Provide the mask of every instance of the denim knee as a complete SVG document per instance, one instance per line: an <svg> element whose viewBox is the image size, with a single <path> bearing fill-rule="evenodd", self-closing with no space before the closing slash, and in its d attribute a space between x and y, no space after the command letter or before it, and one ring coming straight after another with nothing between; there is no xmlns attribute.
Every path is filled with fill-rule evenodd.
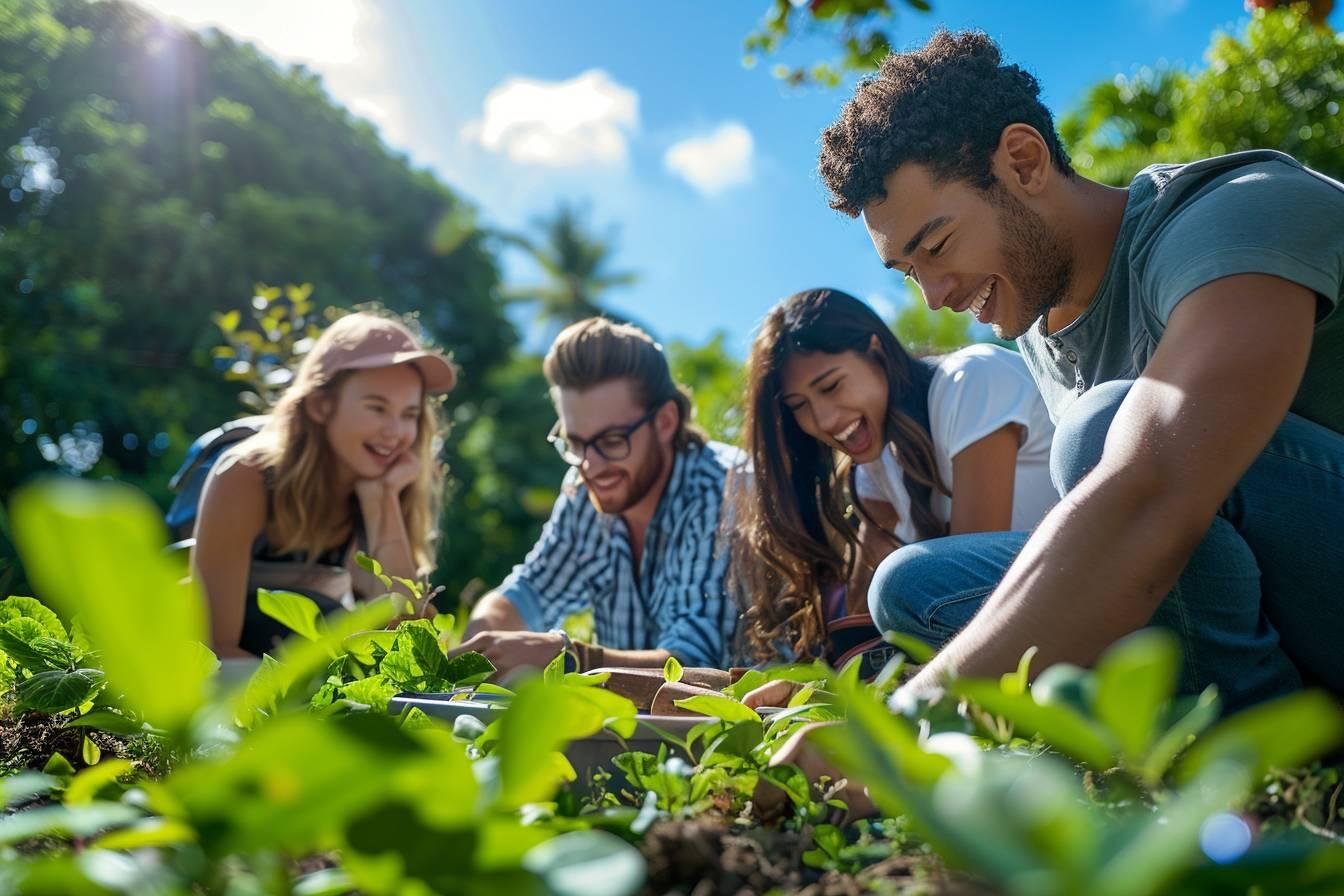
<svg viewBox="0 0 1344 896"><path fill-rule="evenodd" d="M967 623L999 581L1002 569L1011 562L1013 550L1001 550L1002 560L983 564L984 570L970 570L966 561L973 560L973 555L962 552L973 543L973 535L930 540L901 547L886 558L875 572L868 595L870 614L879 630L913 635L931 646L940 647ZM1006 536L1011 533L981 533Z"/></svg>
<svg viewBox="0 0 1344 896"><path fill-rule="evenodd" d="M1072 404L1058 422L1051 449L1050 468L1052 481L1061 496L1067 494L1100 461L1108 432L1114 417L1133 384L1133 380L1119 380L1100 384L1087 391Z"/></svg>

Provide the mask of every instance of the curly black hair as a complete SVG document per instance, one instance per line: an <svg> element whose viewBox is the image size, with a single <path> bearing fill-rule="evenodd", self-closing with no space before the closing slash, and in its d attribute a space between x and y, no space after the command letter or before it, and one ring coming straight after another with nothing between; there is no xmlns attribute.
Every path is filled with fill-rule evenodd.
<svg viewBox="0 0 1344 896"><path fill-rule="evenodd" d="M1030 125L1044 137L1056 167L1069 178L1074 174L1050 114L1041 101L1038 79L1016 65L1003 65L999 47L985 32L938 30L921 50L887 55L877 75L863 79L837 121L823 132L819 172L831 194L829 206L855 218L869 202L885 199L884 179L905 162L925 163L940 180L964 180L986 192L996 184L990 161L1005 127L1016 122Z"/></svg>

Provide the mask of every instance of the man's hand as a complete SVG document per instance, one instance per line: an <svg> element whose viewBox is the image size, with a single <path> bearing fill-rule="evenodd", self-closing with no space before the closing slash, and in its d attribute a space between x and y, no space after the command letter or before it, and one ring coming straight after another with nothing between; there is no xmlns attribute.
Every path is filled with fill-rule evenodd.
<svg viewBox="0 0 1344 896"><path fill-rule="evenodd" d="M818 729L844 723L836 721L810 723L799 728L774 754L769 763L770 768L785 764L795 764L813 785L823 776L835 782L845 778L844 774L828 762L816 747L807 740L808 736ZM875 815L877 810L861 783L851 781L834 796L848 804L846 822ZM779 811L787 798L783 791L765 778L761 778L753 794L753 804L758 811L767 816ZM764 688L784 682L774 682Z"/></svg>
<svg viewBox="0 0 1344 896"><path fill-rule="evenodd" d="M548 632L514 631L485 631L477 634L464 642L447 655L451 658L471 650L480 653L493 663L498 671L497 676L502 677L521 667L543 668L563 650L563 640L560 635Z"/></svg>

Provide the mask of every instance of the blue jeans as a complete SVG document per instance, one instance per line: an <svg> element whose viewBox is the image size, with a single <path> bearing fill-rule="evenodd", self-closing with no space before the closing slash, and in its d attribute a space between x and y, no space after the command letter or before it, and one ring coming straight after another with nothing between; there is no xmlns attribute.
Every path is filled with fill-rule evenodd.
<svg viewBox="0 0 1344 896"><path fill-rule="evenodd" d="M1150 622L1175 631L1183 648L1180 688L1189 693L1217 683L1226 707L1236 708L1314 683L1344 693L1344 436L1290 413L1222 506L1176 584ZM891 554L876 571L869 594L870 612L880 628L908 633L939 647L967 623L1003 577L1029 536L1023 532L996 532L947 537L909 545ZM1062 496L1098 463L1110 424L1133 382L1119 381L1099 385L1077 400L1059 423L1052 449L1052 478ZM1086 582L1079 583L1078 600L1088 599Z"/></svg>

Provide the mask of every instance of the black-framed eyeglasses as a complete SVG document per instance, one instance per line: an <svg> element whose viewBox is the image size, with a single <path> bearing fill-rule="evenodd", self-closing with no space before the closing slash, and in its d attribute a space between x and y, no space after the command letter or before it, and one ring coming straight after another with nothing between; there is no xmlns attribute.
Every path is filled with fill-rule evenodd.
<svg viewBox="0 0 1344 896"><path fill-rule="evenodd" d="M589 448L608 461L619 461L628 457L631 450L630 438L639 428L653 419L659 408L654 407L629 426L612 426L587 440L561 435L561 424L558 420L547 437L563 460L570 466L579 466L584 462Z"/></svg>

